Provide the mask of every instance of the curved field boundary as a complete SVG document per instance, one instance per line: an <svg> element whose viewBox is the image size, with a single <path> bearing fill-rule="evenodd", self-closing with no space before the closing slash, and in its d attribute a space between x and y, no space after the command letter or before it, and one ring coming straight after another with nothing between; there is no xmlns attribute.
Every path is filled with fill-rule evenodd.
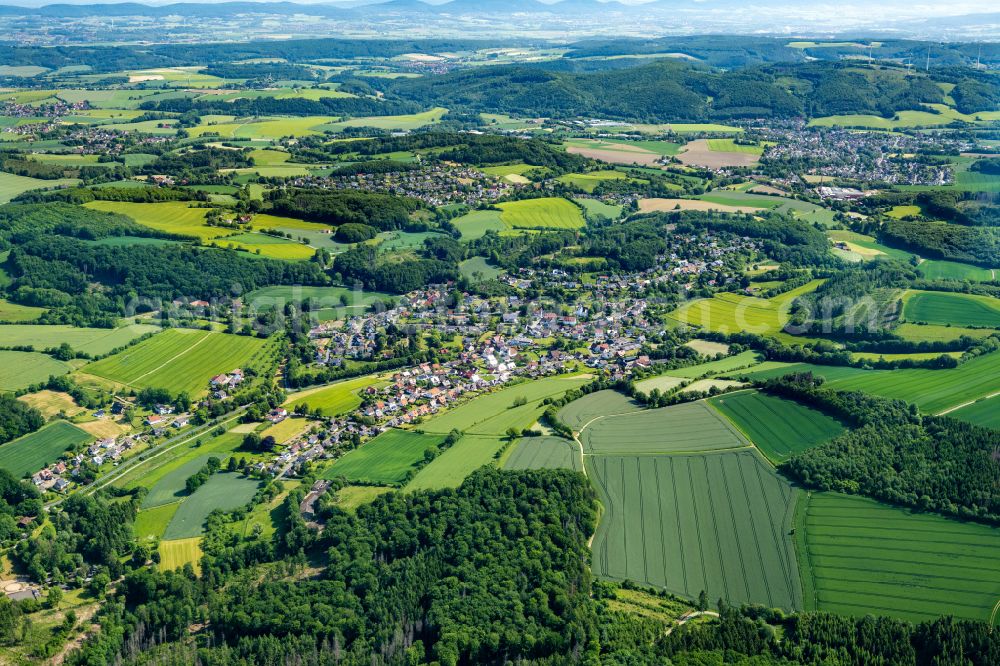
<svg viewBox="0 0 1000 666"><path fill-rule="evenodd" d="M616 416L598 417L587 423L581 431L579 437L586 454L640 455L655 454L671 454L727 450L745 448L751 445L736 428L702 400L658 409L648 410Z"/></svg>
<svg viewBox="0 0 1000 666"><path fill-rule="evenodd" d="M798 495L755 452L747 451L697 455L587 456L586 463L604 508L593 542L594 573L605 578L638 581L692 599L703 590L712 598L722 597L733 603L758 603L789 609L803 607L797 566L787 524Z"/></svg>

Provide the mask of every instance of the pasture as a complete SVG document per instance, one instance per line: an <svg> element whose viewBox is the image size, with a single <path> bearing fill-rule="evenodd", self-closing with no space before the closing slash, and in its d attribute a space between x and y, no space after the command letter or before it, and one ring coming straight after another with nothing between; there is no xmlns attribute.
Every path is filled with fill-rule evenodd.
<svg viewBox="0 0 1000 666"><path fill-rule="evenodd" d="M903 317L908 321L932 324L977 327L1000 328L1000 299L980 295L943 292L927 292L909 291L904 296Z"/></svg>
<svg viewBox="0 0 1000 666"><path fill-rule="evenodd" d="M377 486L345 486L336 492L336 496L337 506L346 511L354 511L360 506L371 503L377 498L382 495L393 491L392 488Z"/></svg>
<svg viewBox="0 0 1000 666"><path fill-rule="evenodd" d="M817 410L793 401L756 391L744 391L711 398L707 401L734 424L772 463L777 464L796 454L823 443L843 433L845 429L838 421Z"/></svg>
<svg viewBox="0 0 1000 666"><path fill-rule="evenodd" d="M422 460L429 449L436 451L444 440L443 435L426 435L415 432L396 429L390 429L337 460L324 474L324 478L333 479L339 477L343 477L352 482L392 485L402 482L417 463Z"/></svg>
<svg viewBox="0 0 1000 666"><path fill-rule="evenodd" d="M644 455L662 453L692 453L727 450L749 447L750 443L734 426L704 401L697 401L656 409L646 410L630 414L603 417L594 420L580 432L579 438L587 455Z"/></svg>
<svg viewBox="0 0 1000 666"><path fill-rule="evenodd" d="M296 286L272 286L259 289L249 293L244 300L246 307L258 311L273 309L281 309L287 304L301 306L307 299L310 304L310 313L323 321L341 319L354 314L360 314L367 308L378 301L392 300L395 296L384 292L343 287Z"/></svg>
<svg viewBox="0 0 1000 666"><path fill-rule="evenodd" d="M91 209L122 214L131 218L141 225L162 232L200 239L204 241L228 234L230 231L221 227L210 227L205 225L205 216L209 209L189 207L188 202L176 201L153 203L140 203L105 201L92 201L83 205Z"/></svg>
<svg viewBox="0 0 1000 666"><path fill-rule="evenodd" d="M990 281L996 279L997 269L989 269L964 263L941 260L924 260L917 268L918 272L928 279L948 279L978 281Z"/></svg>
<svg viewBox="0 0 1000 666"><path fill-rule="evenodd" d="M816 493L803 500L796 514L796 540L801 560L805 608L849 615L890 615L915 622L933 619L946 613L961 618L987 621L1000 596L1000 561L995 556L1000 544L1000 531L992 527L953 520L930 514L919 514L881 504L870 499L831 493Z"/></svg>
<svg viewBox="0 0 1000 666"><path fill-rule="evenodd" d="M583 471L582 457L577 447L570 440L549 436L540 437L526 437L519 440L510 456L504 464L504 469L509 470L536 469L570 469L576 471Z"/></svg>
<svg viewBox="0 0 1000 666"><path fill-rule="evenodd" d="M427 111L412 114L389 116L360 117L341 122L332 122L317 129L333 131L337 132L348 127L369 127L392 131L412 130L429 125L439 123L442 117L448 112L446 108L436 107Z"/></svg>
<svg viewBox="0 0 1000 666"><path fill-rule="evenodd" d="M575 173L565 174L556 178L559 182L577 187L588 193L592 193L599 184L606 181L615 180L623 180L627 178L623 171L605 170L585 173Z"/></svg>
<svg viewBox="0 0 1000 666"><path fill-rule="evenodd" d="M475 283L485 280L496 278L502 273L503 270L489 264L485 258L477 256L460 262L459 267L460 274L468 278Z"/></svg>
<svg viewBox="0 0 1000 666"><path fill-rule="evenodd" d="M162 388L174 393L186 392L192 396L208 390L208 381L217 374L247 367L266 343L262 339L199 330L169 329L128 349L85 366L81 372L118 384L134 388Z"/></svg>
<svg viewBox="0 0 1000 666"><path fill-rule="evenodd" d="M44 382L51 376L59 376L69 373L72 368L68 364L41 353L33 352L7 351L0 350L0 391L18 391L37 383Z"/></svg>
<svg viewBox="0 0 1000 666"><path fill-rule="evenodd" d="M485 435L465 435L418 472L410 482L404 487L404 491L433 490L459 486L466 477L479 468L492 462L508 442L499 436Z"/></svg>
<svg viewBox="0 0 1000 666"><path fill-rule="evenodd" d="M622 393L614 390L601 390L586 395L562 407L557 414L557 419L575 431L580 431L589 423L597 418L613 415L637 412L643 409L641 405Z"/></svg>
<svg viewBox="0 0 1000 666"><path fill-rule="evenodd" d="M0 172L0 204L8 203L17 196L25 192L33 190L46 189L75 186L82 182L78 179L66 179L50 180L38 179L4 172Z"/></svg>
<svg viewBox="0 0 1000 666"><path fill-rule="evenodd" d="M789 314L792 303L798 296L815 290L823 281L813 280L807 284L769 299L726 293L717 294L712 298L690 301L667 315L679 325L686 325L724 333L747 332L768 336L790 345L800 344L812 339L785 333L782 329L789 320Z"/></svg>
<svg viewBox="0 0 1000 666"><path fill-rule="evenodd" d="M419 427L427 433L447 434L454 429L466 434L499 437L504 435L509 428L524 429L534 423L545 409L541 402L547 397L560 397L567 391L585 384L587 379L581 376L556 376L538 380L522 382L474 398L430 419ZM517 405L522 399L525 404ZM457 444L448 451L458 448Z"/></svg>
<svg viewBox="0 0 1000 666"><path fill-rule="evenodd" d="M496 206L501 209L500 218L505 227L511 229L576 229L585 226L585 221L579 207L563 198L555 197L546 197L501 203Z"/></svg>
<svg viewBox="0 0 1000 666"><path fill-rule="evenodd" d="M141 509L149 509L177 502L187 496L186 485L186 480L198 472L208 461L213 455L223 461L223 456L206 452L193 457L186 457L181 465L170 465L170 469L151 486L141 505Z"/></svg>
<svg viewBox="0 0 1000 666"><path fill-rule="evenodd" d="M16 479L38 471L47 465L56 462L64 452L79 445L92 441L93 437L79 428L65 421L55 421L30 434L0 446L0 468L7 469Z"/></svg>
<svg viewBox="0 0 1000 666"><path fill-rule="evenodd" d="M28 322L36 320L42 314L46 311L44 308L22 305L10 302L4 299L0 299L0 321L7 322ZM6 287L8 280L5 272L0 269L0 279ZM6 253L1 256L6 257Z"/></svg>
<svg viewBox="0 0 1000 666"><path fill-rule="evenodd" d="M113 483L117 487L130 489L141 486L151 490L168 477L171 477L157 489L153 500L148 499L144 501L144 506L151 506L177 500L181 496L186 478L199 469L212 455L223 461L238 450L241 445L245 432L239 432L238 427L214 438L210 433L190 438L188 443L173 449L169 455L149 459L135 466ZM190 465L187 469L192 470L188 475L183 472L171 475L175 470L186 465L193 459L199 459L199 463Z"/></svg>
<svg viewBox="0 0 1000 666"><path fill-rule="evenodd" d="M797 493L752 451L709 455L673 456L594 456L586 458L587 471L597 488L604 510L593 541L593 572L603 578L641 582L693 600L704 590L710 599L722 598L733 604L754 603L791 610L801 608L801 590L794 551L789 532Z"/></svg>
<svg viewBox="0 0 1000 666"><path fill-rule="evenodd" d="M306 419L298 417L291 417L269 426L260 432L261 437L273 437L278 444L283 444L302 433L309 428L311 422Z"/></svg>
<svg viewBox="0 0 1000 666"><path fill-rule="evenodd" d="M231 510L247 504L254 496L259 486L259 481L239 476L235 473L221 472L212 475L207 482L182 501L163 534L165 540L182 539L201 536L207 516L214 510Z"/></svg>
<svg viewBox="0 0 1000 666"><path fill-rule="evenodd" d="M622 206L614 204L609 204L596 199L584 198L577 198L573 200L584 209L585 216L589 218L602 217L612 220L619 218L622 214L623 210Z"/></svg>
<svg viewBox="0 0 1000 666"><path fill-rule="evenodd" d="M260 233L248 232L215 239L210 244L226 248L245 250L254 254L269 258L290 261L300 261L310 259L315 253L315 249L306 244L292 239L282 238Z"/></svg>
<svg viewBox="0 0 1000 666"><path fill-rule="evenodd" d="M139 509L132 529L137 540L143 541L160 539L178 507L180 502L174 502L147 509Z"/></svg>
<svg viewBox="0 0 1000 666"><path fill-rule="evenodd" d="M485 235L487 231L503 232L506 228L501 220L501 213L493 210L476 210L454 219L453 223L460 232L463 241L475 240Z"/></svg>
<svg viewBox="0 0 1000 666"><path fill-rule="evenodd" d="M103 355L123 346L144 335L158 331L161 327L145 324L132 324L113 329L95 328L81 328L65 325L43 325L22 324L18 325L0 325L0 347L31 346L37 351L58 347L63 343L67 343L76 351L95 356Z"/></svg>
<svg viewBox="0 0 1000 666"><path fill-rule="evenodd" d="M336 416L356 409L361 403L359 392L368 386L378 383L377 377L371 376L364 376L337 382L329 385L292 394L285 406L290 410L300 406L306 406L310 412L318 410L323 416Z"/></svg>
<svg viewBox="0 0 1000 666"><path fill-rule="evenodd" d="M69 394L47 390L37 392L19 396L18 400L35 408L47 419L62 413L68 416L73 416L87 410L79 406Z"/></svg>
<svg viewBox="0 0 1000 666"><path fill-rule="evenodd" d="M897 325L893 331L895 335L905 340L916 341L953 341L965 335L977 339L987 337L994 331L987 329L971 329L962 327L943 325L930 325L904 322Z"/></svg>

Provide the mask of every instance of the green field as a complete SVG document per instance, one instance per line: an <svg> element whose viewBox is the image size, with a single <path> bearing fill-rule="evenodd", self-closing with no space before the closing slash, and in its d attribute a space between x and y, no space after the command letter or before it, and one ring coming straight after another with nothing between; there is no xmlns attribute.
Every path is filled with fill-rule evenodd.
<svg viewBox="0 0 1000 666"><path fill-rule="evenodd" d="M215 456L224 461L241 447L244 434L230 431L216 437L208 433L172 450L169 457L162 456L148 460L130 469L128 473L114 481L116 487L131 489L141 486L151 490L159 486L155 493L150 493L154 498L143 502L145 507L164 502L173 502L179 499L179 492L183 490L185 479L199 469L210 456ZM172 474L175 470L186 465L193 459L198 459L201 463L187 467L194 470L187 474L182 473ZM170 481L160 484L166 477L170 477Z"/></svg>
<svg viewBox="0 0 1000 666"><path fill-rule="evenodd" d="M214 509L231 510L246 504L253 498L259 486L259 481L239 476L235 473L216 473L203 485L182 501L166 529L163 538L167 540L183 539L199 536L202 532L206 518Z"/></svg>
<svg viewBox="0 0 1000 666"><path fill-rule="evenodd" d="M769 299L765 299L726 292L717 294L712 298L690 301L670 313L668 317L679 325L693 326L716 332L731 333L741 331L769 336L791 345L806 343L810 338L790 335L781 330L788 321L792 302L800 295L813 291L821 284L822 280L813 280L807 284Z"/></svg>
<svg viewBox="0 0 1000 666"><path fill-rule="evenodd" d="M585 222L581 209L566 199L555 197L522 200L496 204L501 210L500 220L508 229L576 229L585 226Z"/></svg>
<svg viewBox="0 0 1000 666"><path fill-rule="evenodd" d="M347 127L369 127L387 130L411 130L440 122L441 118L447 113L447 109L436 107L430 110L419 113L395 116L379 116L355 118L342 122L333 122L316 129L327 130L337 132Z"/></svg>
<svg viewBox="0 0 1000 666"><path fill-rule="evenodd" d="M594 189L602 182L612 180L623 180L627 178L626 174L622 172L613 170L604 170L585 173L572 173L559 176L556 180L562 183L575 186L589 193L593 193Z"/></svg>
<svg viewBox="0 0 1000 666"><path fill-rule="evenodd" d="M292 261L298 261L310 259L315 253L315 249L294 239L281 238L261 233L242 233L214 240L214 244L225 248L240 249L268 258Z"/></svg>
<svg viewBox="0 0 1000 666"><path fill-rule="evenodd" d="M704 401L698 401L616 416L609 416L595 420L580 433L579 438L587 454L630 455L640 455L662 453L688 453L734 449L748 447L749 443L737 429Z"/></svg>
<svg viewBox="0 0 1000 666"><path fill-rule="evenodd" d="M908 321L932 324L1000 328L1000 299L979 295L939 292L907 292L904 298L903 316Z"/></svg>
<svg viewBox="0 0 1000 666"><path fill-rule="evenodd" d="M534 469L569 469L582 472L582 457L577 447L570 440L549 436L541 437L526 437L519 440L503 468L509 470Z"/></svg>
<svg viewBox="0 0 1000 666"><path fill-rule="evenodd" d="M189 203L176 201L153 203L140 203L105 201L93 201L85 204L86 207L107 212L119 213L128 216L141 225L163 232L196 238L206 241L231 233L230 230L220 227L205 226L205 216L209 209L189 207Z"/></svg>
<svg viewBox="0 0 1000 666"><path fill-rule="evenodd" d="M869 499L828 493L817 493L804 500L796 516L796 537L802 568L805 607L849 615L881 614L897 616L912 621L930 620L944 614L986 621L1000 597L1000 560L995 556L1000 544L1000 531L993 527L956 521L929 514L918 514L880 504Z"/></svg>
<svg viewBox="0 0 1000 666"><path fill-rule="evenodd" d="M179 501L151 508L138 510L133 528L134 534L138 540L157 540L161 538L174 514L179 506Z"/></svg>
<svg viewBox="0 0 1000 666"><path fill-rule="evenodd" d="M424 456L427 449L437 449L444 440L444 435L425 435L415 432L396 429L390 429L337 460L324 474L324 478L332 479L342 477L354 482L390 485L402 482L408 473Z"/></svg>
<svg viewBox="0 0 1000 666"><path fill-rule="evenodd" d="M447 434L454 429L466 434L502 437L510 427L520 430L533 424L544 411L542 400L547 397L560 397L567 391L586 383L586 379L579 376L556 376L538 380L523 382L479 396L427 421L420 428L429 433ZM515 401L522 398L526 401L523 405L515 406Z"/></svg>
<svg viewBox="0 0 1000 666"><path fill-rule="evenodd" d="M840 366L822 366L804 363L776 364L733 374L739 376L746 375L755 379L764 379L796 372L810 372L826 378L825 387L841 390L860 390L913 403L926 413L937 413L981 398L996 392L996 377L1000 375L1000 353L994 352L970 360L953 369L941 369L909 368L890 370L870 370Z"/></svg>
<svg viewBox="0 0 1000 666"><path fill-rule="evenodd" d="M60 187L75 186L81 182L77 179L46 180L16 175L10 173L0 172L0 204L8 203L13 198L25 192L40 189L48 189Z"/></svg>
<svg viewBox="0 0 1000 666"><path fill-rule="evenodd" d="M621 216L623 209L621 205L608 204L596 199L582 198L577 198L573 200L584 208L586 215L590 217L603 217L611 220L615 220Z"/></svg>
<svg viewBox="0 0 1000 666"><path fill-rule="evenodd" d="M244 300L247 306L255 310L282 309L285 304L301 305L307 298L310 302L311 311L322 321L345 318L353 314L361 314L367 308L377 301L393 299L393 295L373 290L353 289L339 286L332 287L300 286L274 286L262 288L249 293Z"/></svg>
<svg viewBox="0 0 1000 666"><path fill-rule="evenodd" d="M562 407L557 414L557 418L563 423L575 431L580 431L590 422L596 418L612 415L636 412L642 409L641 405L622 393L612 390L603 390L588 394Z"/></svg>
<svg viewBox="0 0 1000 666"><path fill-rule="evenodd" d="M42 353L32 352L6 351L0 350L0 391L18 391L37 383L44 382L51 376L60 376L71 372L71 367L67 364Z"/></svg>
<svg viewBox="0 0 1000 666"><path fill-rule="evenodd" d="M430 490L459 486L466 477L477 469L492 462L507 442L499 436L481 435L466 435L423 468L417 474L404 488L405 491Z"/></svg>
<svg viewBox="0 0 1000 666"><path fill-rule="evenodd" d="M10 302L4 299L0 299L0 321L9 322L28 322L36 320L39 316L45 312L44 308L30 306L26 306ZM6 275L0 268L0 278L5 283L9 282Z"/></svg>
<svg viewBox="0 0 1000 666"><path fill-rule="evenodd" d="M963 263L940 260L925 260L919 264L917 270L928 279L949 279L979 281L989 281L996 279L997 271Z"/></svg>
<svg viewBox="0 0 1000 666"><path fill-rule="evenodd" d="M991 428L1000 429L1000 395L995 395L948 413L950 417Z"/></svg>
<svg viewBox="0 0 1000 666"><path fill-rule="evenodd" d="M205 452L195 457L186 458L181 465L170 465L170 469L151 486L141 505L141 509L149 509L177 502L187 496L186 485L186 480L198 472L214 454Z"/></svg>
<svg viewBox="0 0 1000 666"><path fill-rule="evenodd" d="M972 329L954 326L942 325L929 325L903 322L896 326L893 332L902 339L912 341L952 341L964 336L980 339L987 337L994 332L989 329Z"/></svg>
<svg viewBox="0 0 1000 666"><path fill-rule="evenodd" d="M502 270L490 264L485 258L477 256L460 262L459 267L460 274L468 278L474 282L478 282L495 278L501 274Z"/></svg>
<svg viewBox="0 0 1000 666"><path fill-rule="evenodd" d="M844 428L838 421L816 410L793 401L754 391L745 391L710 398L708 402L732 422L740 431L746 435L769 460L776 464L792 456L829 440L844 432Z"/></svg>
<svg viewBox="0 0 1000 666"><path fill-rule="evenodd" d="M266 341L256 338L196 330L170 329L117 354L84 366L82 373L134 388L163 388L173 393L186 392L193 396L208 389L208 380L217 374L247 367L256 353L264 347Z"/></svg>
<svg viewBox="0 0 1000 666"><path fill-rule="evenodd" d="M502 231L506 229L502 221L500 212L491 210L477 210L452 220L455 227L461 232L462 240L474 240L483 236L488 231Z"/></svg>
<svg viewBox="0 0 1000 666"><path fill-rule="evenodd" d="M6 444L0 445L0 468L6 469L17 478L37 472L47 465L56 462L65 451L78 445L92 441L94 437L77 427L65 421L56 421L34 432Z"/></svg>
<svg viewBox="0 0 1000 666"><path fill-rule="evenodd" d="M371 376L364 376L337 382L324 387L304 391L291 395L286 405L289 410L304 404L310 411L317 410L324 416L337 416L357 408L361 403L359 392L368 386L378 383L378 378Z"/></svg>
<svg viewBox="0 0 1000 666"><path fill-rule="evenodd" d="M40 325L23 324L19 325L0 325L0 346L11 347L29 345L40 351L59 346L63 343L69 344L74 350L92 355L101 355L106 354L117 348L124 346L139 337L160 330L158 326L134 324L114 329L90 328L81 328L64 325Z"/></svg>
<svg viewBox="0 0 1000 666"><path fill-rule="evenodd" d="M722 598L733 604L758 603L771 607L798 609L802 605L798 571L789 531L797 493L759 458L754 451L708 455L674 456L593 456L586 459L588 474L597 487L604 509L593 543L593 570L597 576L651 585L688 598L696 598L703 589L711 600Z"/></svg>

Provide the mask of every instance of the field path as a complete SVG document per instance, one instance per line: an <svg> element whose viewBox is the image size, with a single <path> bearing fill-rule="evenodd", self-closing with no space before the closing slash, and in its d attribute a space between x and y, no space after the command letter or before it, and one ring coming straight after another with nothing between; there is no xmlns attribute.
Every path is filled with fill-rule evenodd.
<svg viewBox="0 0 1000 666"><path fill-rule="evenodd" d="M586 469L585 458L588 454L585 453L581 440L579 439L579 435L594 422L606 418L616 416L620 416L637 413L635 412L624 412L620 413L601 415L593 418L582 426L579 431L573 431L573 440L578 448L580 456L581 466L584 476L588 476ZM593 541L593 535L590 540Z"/></svg>
<svg viewBox="0 0 1000 666"><path fill-rule="evenodd" d="M133 379L132 382L136 382L160 370L177 359L189 353L198 346L210 338L210 334L203 337L191 346L175 355L160 365L144 374Z"/></svg>
<svg viewBox="0 0 1000 666"><path fill-rule="evenodd" d="M1000 396L1000 392L996 392L991 394L951 407L938 413L937 416L942 416L974 404L980 401L991 399L995 397Z"/></svg>
<svg viewBox="0 0 1000 666"><path fill-rule="evenodd" d="M694 611L684 614L677 620L675 625L667 629L666 634L668 636L677 628L698 617L704 616L719 617L719 613L713 611L709 611Z"/></svg>

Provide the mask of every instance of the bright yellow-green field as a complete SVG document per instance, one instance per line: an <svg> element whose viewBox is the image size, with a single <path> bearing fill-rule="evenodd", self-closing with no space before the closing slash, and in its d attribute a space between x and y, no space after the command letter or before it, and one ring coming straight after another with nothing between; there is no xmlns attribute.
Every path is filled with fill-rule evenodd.
<svg viewBox="0 0 1000 666"><path fill-rule="evenodd" d="M220 87L225 83L225 79L199 72L200 67L179 67L132 71L125 74L134 80L145 79L149 81L162 81L170 87L180 87L213 88Z"/></svg>
<svg viewBox="0 0 1000 666"><path fill-rule="evenodd" d="M278 444L282 444L286 442L304 431L309 426L309 421L304 418L296 418L288 418L276 424L270 426L260 433L264 437L272 436Z"/></svg>
<svg viewBox="0 0 1000 666"><path fill-rule="evenodd" d="M191 136L200 136L213 133L223 137L231 138L276 139L286 136L308 136L321 134L322 130L316 128L335 122L339 119L331 116L306 116L273 119L256 122L240 122L222 123L214 125L200 125L189 130Z"/></svg>
<svg viewBox="0 0 1000 666"><path fill-rule="evenodd" d="M292 409L300 405L307 405L311 411L317 409L325 416L334 416L348 412L358 407L361 403L359 392L366 387L378 383L378 378L374 376L365 376L338 382L330 385L300 392L292 395L286 404L286 408Z"/></svg>
<svg viewBox="0 0 1000 666"><path fill-rule="evenodd" d="M960 121L970 123L1000 121L1000 111L982 112L968 115L942 104L925 104L937 112L908 110L898 112L895 118L889 119L877 116L856 114L832 116L813 119L808 125L813 126L829 126L856 127L891 130L895 129L945 125L955 121Z"/></svg>
<svg viewBox="0 0 1000 666"><path fill-rule="evenodd" d="M558 181L568 184L574 185L589 193L593 192L597 185L603 181L625 179L626 175L623 172L611 170L605 170L586 173L576 173L566 174L557 178Z"/></svg>
<svg viewBox="0 0 1000 666"><path fill-rule="evenodd" d="M260 166L272 166L285 163L290 159L290 154L284 151L267 149L258 149L251 152L250 156L254 161L255 165Z"/></svg>
<svg viewBox="0 0 1000 666"><path fill-rule="evenodd" d="M137 223L160 231L194 237L204 240L214 239L232 232L220 227L208 227L204 222L208 208L190 208L186 202L134 203L128 202L94 201L83 205L92 209L123 214L134 219Z"/></svg>
<svg viewBox="0 0 1000 666"><path fill-rule="evenodd" d="M805 285L770 299L764 299L730 293L718 294L714 297L686 303L667 316L676 323L703 328L707 330L732 333L742 331L773 337L787 344L801 344L813 339L787 334L781 330L788 321L791 304L798 296L813 291L821 284L823 280L814 280Z"/></svg>
<svg viewBox="0 0 1000 666"><path fill-rule="evenodd" d="M414 129L439 122L447 112L446 108L437 107L421 113L393 116L379 116L355 118L342 122L331 121L329 125L323 129L338 131L346 127L371 127L388 130L405 130Z"/></svg>
<svg viewBox="0 0 1000 666"><path fill-rule="evenodd" d="M901 219L910 216L916 216L921 214L921 208L916 205L896 205L885 214L896 219Z"/></svg>
<svg viewBox="0 0 1000 666"><path fill-rule="evenodd" d="M586 225L580 208L565 199L557 197L548 197L501 203L496 206L501 209L501 222L510 229L526 228L578 229Z"/></svg>
<svg viewBox="0 0 1000 666"><path fill-rule="evenodd" d="M200 545L201 537L160 541L159 550L161 559L160 569L166 571L180 568L189 563L193 566L196 572L200 571L199 561L203 554Z"/></svg>
<svg viewBox="0 0 1000 666"><path fill-rule="evenodd" d="M32 306L26 306L10 302L4 299L0 299L0 321L9 322L19 322L34 321L46 311L46 309Z"/></svg>

